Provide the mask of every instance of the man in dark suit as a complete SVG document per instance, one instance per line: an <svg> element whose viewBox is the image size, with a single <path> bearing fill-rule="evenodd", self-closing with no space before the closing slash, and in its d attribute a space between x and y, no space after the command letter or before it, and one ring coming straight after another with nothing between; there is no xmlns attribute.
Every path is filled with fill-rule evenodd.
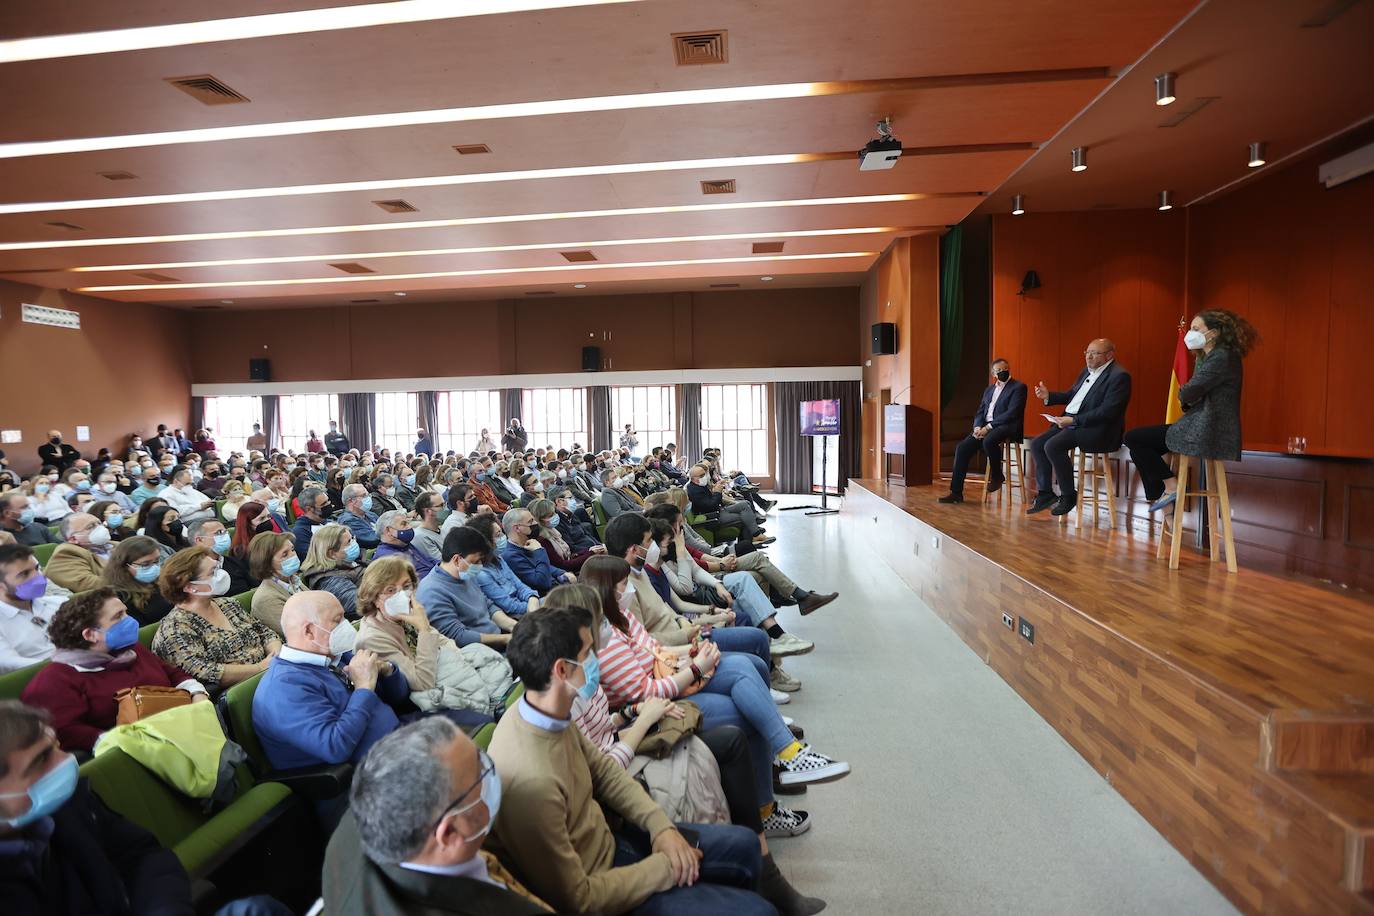
<svg viewBox="0 0 1374 916"><path fill-rule="evenodd" d="M1071 453L1078 447L1090 453L1115 451L1120 448L1124 434L1125 414L1131 396L1131 377L1115 360L1115 345L1106 338L1092 340L1085 351L1085 368L1068 392L1049 391L1041 380L1034 392L1047 405L1066 404L1065 415L1053 418L1053 427L1033 439L1031 445L1038 493L1026 514L1034 514L1052 506L1052 515L1065 515L1076 505L1077 499ZM1056 498L1052 477L1058 479L1060 491Z"/></svg>
<svg viewBox="0 0 1374 916"><path fill-rule="evenodd" d="M512 876L495 856L481 848L497 814L501 793L500 778L491 762L460 729L443 717L429 717L393 732L376 744L358 767L350 792L351 811L336 829L327 847L322 886L326 912L334 916L385 916L416 913L497 916L532 916L549 913L550 908Z"/></svg>
<svg viewBox="0 0 1374 916"><path fill-rule="evenodd" d="M963 487L969 462L975 452L981 449L987 457L988 489L993 490L1000 488L1004 481L1001 463L1002 444L1009 440L1019 442L1024 436L1024 413L1027 396L1026 383L1011 378L1009 362L998 357L991 365L990 372L993 382L985 391L977 411L974 416L972 432L956 446L950 493L940 498L940 503L961 503L963 499Z"/></svg>

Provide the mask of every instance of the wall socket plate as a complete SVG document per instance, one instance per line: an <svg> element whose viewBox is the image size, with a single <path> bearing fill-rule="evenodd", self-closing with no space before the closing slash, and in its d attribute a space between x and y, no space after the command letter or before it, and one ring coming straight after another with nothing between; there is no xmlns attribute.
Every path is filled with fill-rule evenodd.
<svg viewBox="0 0 1374 916"><path fill-rule="evenodd" d="M938 550L940 547L941 540L940 536L937 534L932 536L931 540L932 548Z"/></svg>
<svg viewBox="0 0 1374 916"><path fill-rule="evenodd" d="M1030 643L1034 645L1035 639L1035 629L1034 625L1023 617L1019 618L1019 629L1020 635Z"/></svg>
<svg viewBox="0 0 1374 916"><path fill-rule="evenodd" d="M1002 622L1006 628L1016 630L1016 625L1014 619L1010 614L1003 612L1001 616L1002 618Z"/></svg>

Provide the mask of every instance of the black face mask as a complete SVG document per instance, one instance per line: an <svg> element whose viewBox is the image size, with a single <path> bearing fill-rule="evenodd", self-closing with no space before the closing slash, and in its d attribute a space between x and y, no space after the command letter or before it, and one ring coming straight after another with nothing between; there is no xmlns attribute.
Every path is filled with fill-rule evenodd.
<svg viewBox="0 0 1374 916"><path fill-rule="evenodd" d="M470 499L465 506L465 512L469 515L473 515L477 513L479 506L477 499Z"/></svg>
<svg viewBox="0 0 1374 916"><path fill-rule="evenodd" d="M1002 369L996 371L995 375L998 380L1005 383L1010 377L1010 373L1008 369Z"/></svg>
<svg viewBox="0 0 1374 916"><path fill-rule="evenodd" d="M272 531L274 526L272 522L269 520L258 524L254 528L255 534L258 534Z"/></svg>
<svg viewBox="0 0 1374 916"><path fill-rule="evenodd" d="M183 530L183 524L179 521L173 521L167 527L167 533L173 538L179 538Z"/></svg>
<svg viewBox="0 0 1374 916"><path fill-rule="evenodd" d="M57 437L50 437L50 443L56 445L61 443L61 436Z"/></svg>

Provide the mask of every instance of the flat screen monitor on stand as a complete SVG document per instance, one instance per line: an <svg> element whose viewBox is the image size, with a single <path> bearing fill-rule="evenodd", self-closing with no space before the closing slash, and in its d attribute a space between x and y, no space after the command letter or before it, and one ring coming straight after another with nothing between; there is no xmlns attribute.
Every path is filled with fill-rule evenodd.
<svg viewBox="0 0 1374 916"><path fill-rule="evenodd" d="M821 501L819 506L812 504L786 507L787 510L815 510L804 512L809 516L836 514L840 511L828 507L828 442L833 438L838 438L840 431L840 402L837 398L800 402L801 435L820 439L822 452L820 489Z"/></svg>

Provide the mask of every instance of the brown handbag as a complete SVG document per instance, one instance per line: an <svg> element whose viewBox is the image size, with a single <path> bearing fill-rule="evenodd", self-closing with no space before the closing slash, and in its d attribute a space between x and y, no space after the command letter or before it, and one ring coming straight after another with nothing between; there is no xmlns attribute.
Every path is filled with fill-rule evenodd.
<svg viewBox="0 0 1374 916"><path fill-rule="evenodd" d="M157 686L138 686L120 690L114 695L118 706L116 725L123 725L132 723L169 709L187 705L193 700L190 692L181 688Z"/></svg>
<svg viewBox="0 0 1374 916"><path fill-rule="evenodd" d="M655 651L655 658L653 672L655 679L662 679L671 678L680 670L678 667L679 657L660 649ZM678 698L683 698L693 695L702 689L709 677L709 676L693 682L678 691Z"/></svg>
<svg viewBox="0 0 1374 916"><path fill-rule="evenodd" d="M684 714L682 718L672 718L665 715L640 742L636 753L658 759L666 758L684 738L699 732L703 717L701 710L694 702L678 702L677 706Z"/></svg>

